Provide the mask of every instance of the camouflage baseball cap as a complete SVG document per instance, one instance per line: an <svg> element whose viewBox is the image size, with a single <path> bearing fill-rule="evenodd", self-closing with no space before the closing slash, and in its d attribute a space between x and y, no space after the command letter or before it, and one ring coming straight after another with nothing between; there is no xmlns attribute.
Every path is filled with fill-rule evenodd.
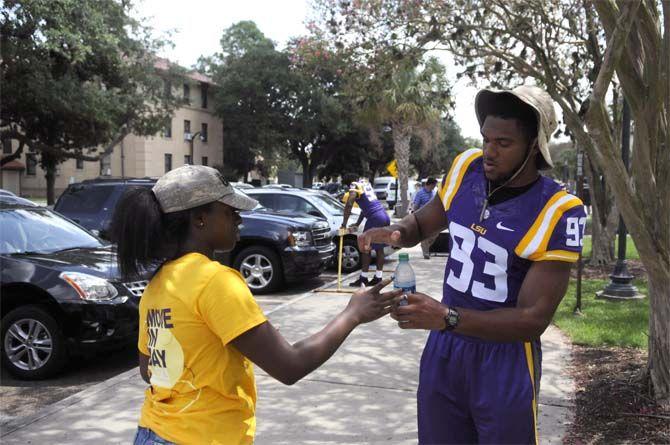
<svg viewBox="0 0 670 445"><path fill-rule="evenodd" d="M540 167L541 170L554 168L549 151L549 141L557 126L557 122L553 100L547 92L536 86L522 85L510 90L498 90L486 89L479 91L475 99L475 109L480 126L482 126L489 112L489 105L492 99L499 95L506 94L514 96L532 108L536 115L538 120L538 143L544 163Z"/></svg>
<svg viewBox="0 0 670 445"><path fill-rule="evenodd" d="M170 213L190 209L213 202L218 201L240 210L251 210L257 206L258 202L235 188L223 177L219 171L211 167L190 165L185 165L168 172L157 181L152 190L160 204L164 213Z"/></svg>

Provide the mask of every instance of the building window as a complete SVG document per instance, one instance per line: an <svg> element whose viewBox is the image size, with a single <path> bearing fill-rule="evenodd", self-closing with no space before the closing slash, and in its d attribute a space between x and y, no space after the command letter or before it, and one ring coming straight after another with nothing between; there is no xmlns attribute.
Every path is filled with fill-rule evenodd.
<svg viewBox="0 0 670 445"><path fill-rule="evenodd" d="M32 176L36 175L36 169L37 163L36 156L33 154L26 154L26 174Z"/></svg>
<svg viewBox="0 0 670 445"><path fill-rule="evenodd" d="M208 157L204 156L202 158L202 165L204 166L208 166Z"/></svg>
<svg viewBox="0 0 670 445"><path fill-rule="evenodd" d="M208 138L208 124L204 123L202 123L201 126L201 133L200 138L201 136L201 141L206 142L207 142Z"/></svg>
<svg viewBox="0 0 670 445"><path fill-rule="evenodd" d="M165 126L163 130L163 136L166 138L171 138L172 136L172 119L170 118L169 117L166 121Z"/></svg>
<svg viewBox="0 0 670 445"><path fill-rule="evenodd" d="M190 86L188 83L184 83L183 86L183 99L185 103L186 104L190 105Z"/></svg>
<svg viewBox="0 0 670 445"><path fill-rule="evenodd" d="M85 169L84 168L84 161L81 159L76 159L76 169L81 170Z"/></svg>
<svg viewBox="0 0 670 445"><path fill-rule="evenodd" d="M6 139L4 140L3 141L3 154L12 154L13 152L12 148L11 139Z"/></svg>
<svg viewBox="0 0 670 445"><path fill-rule="evenodd" d="M209 108L208 107L208 97L207 99L208 91L208 84L204 83L200 83L201 89L201 107L205 109Z"/></svg>
<svg viewBox="0 0 670 445"><path fill-rule="evenodd" d="M185 155L184 158L184 164L186 165L190 165L192 164L191 160L191 156L189 155Z"/></svg>
<svg viewBox="0 0 670 445"><path fill-rule="evenodd" d="M190 134L191 132L191 125L190 120L184 120L184 131L185 135L186 133Z"/></svg>
<svg viewBox="0 0 670 445"><path fill-rule="evenodd" d="M100 160L100 175L103 176L111 176L111 155L103 156Z"/></svg>
<svg viewBox="0 0 670 445"><path fill-rule="evenodd" d="M165 173L166 173L172 170L172 154L166 153L164 156L164 163Z"/></svg>

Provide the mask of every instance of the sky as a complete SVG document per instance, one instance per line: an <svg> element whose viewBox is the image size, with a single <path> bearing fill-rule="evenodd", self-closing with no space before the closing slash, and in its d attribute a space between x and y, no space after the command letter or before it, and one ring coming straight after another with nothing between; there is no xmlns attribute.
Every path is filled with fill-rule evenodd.
<svg viewBox="0 0 670 445"><path fill-rule="evenodd" d="M202 0L175 1L171 0L138 0L135 6L135 17L144 19L143 23L153 28L157 37L170 31L174 47L166 49L161 55L187 68L192 66L201 55L210 55L220 50L219 40L224 29L242 20L252 20L265 35L283 47L290 37L308 33L304 23L310 12L308 0L222 0L218 1ZM443 55L439 55L445 65L452 84L455 101L454 119L460 125L463 136L481 138L474 111L474 99L477 89L467 85L464 79L457 82L455 77L456 71L448 68L453 65Z"/></svg>

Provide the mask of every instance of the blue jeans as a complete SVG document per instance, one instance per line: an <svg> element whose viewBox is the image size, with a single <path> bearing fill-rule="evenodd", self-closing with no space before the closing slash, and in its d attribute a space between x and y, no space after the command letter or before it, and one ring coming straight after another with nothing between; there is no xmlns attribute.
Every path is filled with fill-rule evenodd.
<svg viewBox="0 0 670 445"><path fill-rule="evenodd" d="M138 427L133 444L136 445L175 445L174 443L166 440L160 437L149 429L142 427Z"/></svg>

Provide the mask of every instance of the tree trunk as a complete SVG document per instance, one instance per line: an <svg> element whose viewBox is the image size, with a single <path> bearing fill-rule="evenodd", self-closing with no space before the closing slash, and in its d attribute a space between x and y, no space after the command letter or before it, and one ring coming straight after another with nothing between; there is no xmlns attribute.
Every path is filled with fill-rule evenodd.
<svg viewBox="0 0 670 445"><path fill-rule="evenodd" d="M612 192L607 185L604 179L601 179L601 174L596 166L585 157L584 169L589 186L589 191L591 199L592 213L592 252L590 260L590 265L607 265L613 263L615 259L614 242L615 237L618 226L618 213L614 205Z"/></svg>
<svg viewBox="0 0 670 445"><path fill-rule="evenodd" d="M664 270L659 267L648 269L648 287L650 303L649 320L649 338L648 367L656 398L666 409L670 409L670 375L668 371L670 367L670 306L667 302L670 298L670 270Z"/></svg>
<svg viewBox="0 0 670 445"><path fill-rule="evenodd" d="M312 185L313 175L312 165L310 165L310 160L306 157L301 157L300 161L302 166L303 174L303 188L311 188Z"/></svg>
<svg viewBox="0 0 670 445"><path fill-rule="evenodd" d="M399 190L396 190L396 207L396 215L402 218L407 214L408 204L408 186L410 145L411 135L411 127L402 124L395 123L393 127L394 152L397 163L397 167L399 184Z"/></svg>
<svg viewBox="0 0 670 445"><path fill-rule="evenodd" d="M46 169L45 177L46 179L47 193L47 205L53 205L55 202L55 184L56 166L51 164L43 167L47 168Z"/></svg>

